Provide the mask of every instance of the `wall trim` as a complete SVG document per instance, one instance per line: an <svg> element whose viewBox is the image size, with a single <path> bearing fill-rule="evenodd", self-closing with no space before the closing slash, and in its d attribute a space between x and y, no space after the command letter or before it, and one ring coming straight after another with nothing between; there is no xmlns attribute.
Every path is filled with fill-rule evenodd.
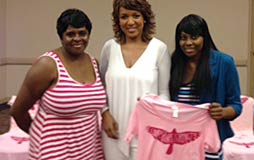
<svg viewBox="0 0 254 160"><path fill-rule="evenodd" d="M35 58L0 58L0 66L13 65L31 65L33 63L34 59Z"/></svg>
<svg viewBox="0 0 254 160"><path fill-rule="evenodd" d="M239 67L247 67L248 65L248 60L246 60L236 59L235 62L236 66Z"/></svg>
<svg viewBox="0 0 254 160"><path fill-rule="evenodd" d="M0 58L0 66L13 65L32 65L32 64L34 60L34 58ZM237 67L247 67L248 65L248 61L246 60L236 59L235 62Z"/></svg>

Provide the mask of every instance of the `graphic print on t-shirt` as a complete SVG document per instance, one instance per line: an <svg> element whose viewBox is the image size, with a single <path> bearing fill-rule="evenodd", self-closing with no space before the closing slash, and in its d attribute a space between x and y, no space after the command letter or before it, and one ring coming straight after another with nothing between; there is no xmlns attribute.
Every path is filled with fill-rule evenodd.
<svg viewBox="0 0 254 160"><path fill-rule="evenodd" d="M195 139L199 138L200 134L199 132L191 131L181 132L177 132L175 128L170 132L166 131L166 130L154 127L148 126L147 129L148 133L150 133L154 138L155 139L159 141L164 144L168 144L169 146L167 151L166 154L170 155L173 151L173 145L176 144L180 145L184 145L191 142L197 140Z"/></svg>
<svg viewBox="0 0 254 160"><path fill-rule="evenodd" d="M29 141L29 138L27 137L11 136L11 140L12 139L18 143L16 144L21 144L22 142Z"/></svg>
<svg viewBox="0 0 254 160"><path fill-rule="evenodd" d="M248 97L242 97L241 99L241 103L244 104L248 99Z"/></svg>
<svg viewBox="0 0 254 160"><path fill-rule="evenodd" d="M244 143L245 142L240 142L228 141L231 143L238 145L245 146L247 148L252 148L250 147L254 146L254 142Z"/></svg>

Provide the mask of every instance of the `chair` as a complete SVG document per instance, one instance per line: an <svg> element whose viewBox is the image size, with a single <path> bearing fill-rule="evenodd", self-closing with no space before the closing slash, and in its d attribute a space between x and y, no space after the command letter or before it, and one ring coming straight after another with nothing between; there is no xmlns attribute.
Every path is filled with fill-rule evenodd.
<svg viewBox="0 0 254 160"><path fill-rule="evenodd" d="M11 116L10 129L7 133L0 135L0 154L1 160L24 160L28 159L29 139L29 135L21 130L17 125L14 119ZM31 110L29 110L30 113L32 117L34 117L37 111L38 107L37 103ZM17 96L13 96L8 103L11 107L14 102L16 97Z"/></svg>
<svg viewBox="0 0 254 160"><path fill-rule="evenodd" d="M223 150L223 156L224 160L254 160L254 145L253 124L254 118L253 120L253 115L254 99L251 97L245 96L241 96L241 99L243 107L242 113L238 118L231 122L232 129L234 130L235 134L236 135L230 138L229 138L224 141L222 146Z"/></svg>

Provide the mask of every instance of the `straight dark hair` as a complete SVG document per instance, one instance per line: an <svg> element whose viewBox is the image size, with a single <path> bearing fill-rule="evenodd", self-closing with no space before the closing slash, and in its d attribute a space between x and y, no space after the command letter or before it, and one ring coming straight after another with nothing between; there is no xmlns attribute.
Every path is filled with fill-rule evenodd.
<svg viewBox="0 0 254 160"><path fill-rule="evenodd" d="M191 14L184 17L177 25L175 35L175 49L172 55L171 62L171 66L170 75L171 75L169 84L170 92L170 96L172 100L178 95L179 89L183 82L185 71L187 64L189 58L184 54L179 44L181 37L181 33L184 32L193 36L202 36L204 40L204 44L197 69L193 79L190 83L194 84L195 90L195 94L199 96L201 95L203 91L210 88L212 84L212 80L210 70L209 63L209 59L211 50L218 50L213 41L209 31L208 26L206 22L203 18L195 14Z"/></svg>

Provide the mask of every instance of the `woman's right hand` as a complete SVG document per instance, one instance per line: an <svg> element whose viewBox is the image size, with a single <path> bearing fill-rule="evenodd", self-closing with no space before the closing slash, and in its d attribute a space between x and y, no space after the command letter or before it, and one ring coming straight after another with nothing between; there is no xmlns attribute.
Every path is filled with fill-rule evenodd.
<svg viewBox="0 0 254 160"><path fill-rule="evenodd" d="M113 117L109 111L105 111L102 115L102 120L104 131L106 132L107 136L114 139L118 139L118 124Z"/></svg>

